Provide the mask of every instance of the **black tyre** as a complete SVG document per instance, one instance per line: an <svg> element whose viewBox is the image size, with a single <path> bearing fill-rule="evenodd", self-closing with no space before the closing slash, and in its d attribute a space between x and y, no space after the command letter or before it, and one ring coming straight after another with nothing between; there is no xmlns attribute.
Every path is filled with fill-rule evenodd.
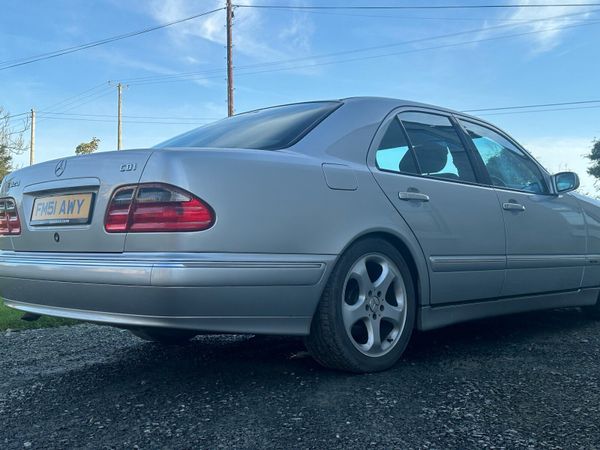
<svg viewBox="0 0 600 450"><path fill-rule="evenodd" d="M186 345L191 339L197 335L196 332L185 330L180 330L155 328L140 328L136 329L131 329L130 332L141 339L152 342L168 345Z"/></svg>
<svg viewBox="0 0 600 450"><path fill-rule="evenodd" d="M326 286L311 325L311 331L305 342L313 357L321 364L329 368L361 373L385 370L393 366L399 359L406 348L414 329L417 301L410 271L400 252L386 240L375 238L365 238L352 245L341 257L335 267Z"/></svg>

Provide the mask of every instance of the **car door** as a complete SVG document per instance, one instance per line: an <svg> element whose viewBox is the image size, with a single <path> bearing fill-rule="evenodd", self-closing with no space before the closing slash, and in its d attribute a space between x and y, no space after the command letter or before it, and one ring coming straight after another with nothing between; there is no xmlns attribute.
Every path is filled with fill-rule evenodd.
<svg viewBox="0 0 600 450"><path fill-rule="evenodd" d="M494 189L478 185L478 175L472 164L473 155L468 151L452 117L441 112L426 110L411 110L392 115L383 123L375 137L369 157L369 164L377 181L389 199L410 227L418 240L427 259L430 273L431 304L438 304L498 297L504 278L505 258L505 235L502 214Z"/></svg>
<svg viewBox="0 0 600 450"><path fill-rule="evenodd" d="M510 296L578 289L581 285L586 256L586 229L580 205L576 198L570 194L554 195L549 177L531 157L506 135L488 125L471 120L460 119L460 123L469 136L488 173L502 205L506 234L507 271L502 296Z"/></svg>

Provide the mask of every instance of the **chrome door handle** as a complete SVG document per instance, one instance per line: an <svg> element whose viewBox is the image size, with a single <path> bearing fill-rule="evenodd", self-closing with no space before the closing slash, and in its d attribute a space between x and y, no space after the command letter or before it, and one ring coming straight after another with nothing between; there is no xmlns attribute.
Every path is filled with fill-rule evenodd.
<svg viewBox="0 0 600 450"><path fill-rule="evenodd" d="M417 192L399 192L398 196L400 200L409 201L429 202L430 198L429 196L425 194Z"/></svg>
<svg viewBox="0 0 600 450"><path fill-rule="evenodd" d="M525 211L525 206L521 204L514 202L506 202L504 203L503 204L503 208L504 210L513 211Z"/></svg>

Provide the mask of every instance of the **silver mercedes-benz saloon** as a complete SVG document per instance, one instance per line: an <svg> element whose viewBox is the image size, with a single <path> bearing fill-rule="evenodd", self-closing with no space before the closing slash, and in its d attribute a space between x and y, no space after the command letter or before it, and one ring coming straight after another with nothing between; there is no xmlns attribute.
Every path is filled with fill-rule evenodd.
<svg viewBox="0 0 600 450"><path fill-rule="evenodd" d="M359 372L384 370L398 361L415 329L426 330L472 319L546 308L582 305L591 316L600 316L600 209L597 201L574 193L580 181L571 171L551 175L510 136L487 122L454 111L407 101L381 98L352 98L278 106L240 114L199 128L150 148L71 157L23 168L4 178L0 190L0 293L7 305L30 314L58 316L126 328L146 339L161 342L183 342L200 333L250 333L306 336L307 346L314 358L327 367Z"/></svg>

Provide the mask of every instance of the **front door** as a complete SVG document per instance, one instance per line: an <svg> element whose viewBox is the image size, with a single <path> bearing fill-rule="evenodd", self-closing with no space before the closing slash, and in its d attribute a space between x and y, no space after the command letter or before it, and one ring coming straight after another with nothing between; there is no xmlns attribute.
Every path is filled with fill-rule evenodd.
<svg viewBox="0 0 600 450"><path fill-rule="evenodd" d="M579 203L571 194L553 195L548 179L534 160L507 137L488 127L474 121L459 121L471 138L486 168L498 194L503 213L506 230L507 275L502 291L502 296L510 296L576 289L580 288L586 257L586 233L583 215Z"/></svg>
<svg viewBox="0 0 600 450"><path fill-rule="evenodd" d="M403 112L387 119L374 139L374 147L369 156L369 163L377 181L417 238L428 260L431 288L431 304L437 304L493 298L499 296L504 277L505 259L505 234L502 214L496 193L492 188L478 185L478 178L471 162L472 157L467 150L451 117L442 113L420 110Z"/></svg>

